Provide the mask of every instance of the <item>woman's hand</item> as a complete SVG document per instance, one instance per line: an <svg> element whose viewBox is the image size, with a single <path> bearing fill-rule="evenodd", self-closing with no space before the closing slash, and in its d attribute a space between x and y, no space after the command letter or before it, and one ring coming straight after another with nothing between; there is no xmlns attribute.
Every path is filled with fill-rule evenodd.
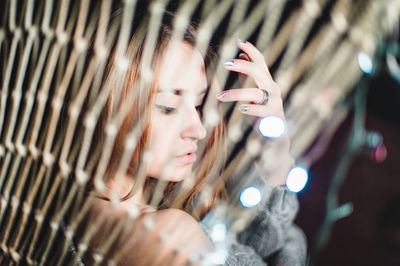
<svg viewBox="0 0 400 266"><path fill-rule="evenodd" d="M268 115L275 115L284 118L284 114L280 88L277 83L273 80L265 61L263 55L254 45L249 42L239 42L238 46L244 53L241 54L239 59L235 59L224 64L227 70L238 72L241 78L244 75L253 78L257 86L256 88L245 88L226 90L217 95L218 100L222 102L233 102L231 101L245 102L238 107L240 111L245 114L260 117L264 117ZM267 102L263 104L265 94L263 90L267 91L269 96Z"/></svg>
<svg viewBox="0 0 400 266"><path fill-rule="evenodd" d="M281 91L279 85L273 80L263 55L254 45L249 42L238 42L238 46L244 53L240 54L239 59L235 59L226 63L225 66L227 70L238 72L240 81L247 76L254 80L257 87L253 88L242 88L223 91L217 95L217 99L222 102L241 102L238 110L244 114L259 117L264 117L270 115L277 116L285 120ZM284 185L285 183L287 174L292 166L293 162L289 152L290 146L290 140L286 131L280 138L274 139L269 139L263 152L266 156L261 156L262 160L258 165L264 177L271 183L275 185Z"/></svg>

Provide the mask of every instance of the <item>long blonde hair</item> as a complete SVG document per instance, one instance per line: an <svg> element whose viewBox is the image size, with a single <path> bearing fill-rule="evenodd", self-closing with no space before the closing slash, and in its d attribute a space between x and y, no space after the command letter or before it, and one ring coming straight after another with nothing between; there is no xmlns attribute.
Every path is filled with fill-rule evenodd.
<svg viewBox="0 0 400 266"><path fill-rule="evenodd" d="M137 176L143 154L149 140L150 130L150 113L148 109L157 90L157 74L150 87L145 89L139 88L137 84L141 77L140 68L140 63L143 53L147 33L139 28L132 38L130 44L130 48L134 53L120 96L119 104L123 104L126 99L127 95L131 95L134 89L134 99L131 110L123 122L117 135L112 155L107 168L106 182L115 176L119 161L127 135L134 126L139 126L143 132L134 151L128 170L128 175L133 177ZM195 176L195 185L190 189L182 191L177 183L170 182L165 190L163 199L160 204L159 208L167 208L172 206L190 212L195 218L199 219L207 213L218 200L225 197L225 188L223 183L217 179L223 168L224 147L223 143L225 132L224 121L221 121L211 133L201 158ZM167 14L162 22L153 55L152 64L153 71L156 75L168 44L172 37L172 28L171 24L172 16ZM98 125L96 145L101 145L104 139L103 134L105 127L111 116L115 103L113 96L116 91L111 91L108 101L104 108ZM193 47L196 45L195 25L189 25L184 33L183 42ZM214 180L212 185L215 189L207 199L200 201L196 199L209 180ZM217 55L210 45L204 60L207 69L212 68ZM143 189L148 198L152 191L156 180L147 177ZM116 68L115 63L111 63L108 72L109 77ZM125 200L132 196L132 188L130 192L120 199Z"/></svg>

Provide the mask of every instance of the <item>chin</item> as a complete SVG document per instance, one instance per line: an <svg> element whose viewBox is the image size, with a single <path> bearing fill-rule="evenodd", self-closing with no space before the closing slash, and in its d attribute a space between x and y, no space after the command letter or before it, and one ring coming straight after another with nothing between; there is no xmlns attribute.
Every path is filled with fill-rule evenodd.
<svg viewBox="0 0 400 266"><path fill-rule="evenodd" d="M191 168L188 170L179 170L174 173L173 176L171 176L165 179L168 180L170 182L180 182L182 181L186 178L190 176L192 168L191 170Z"/></svg>
<svg viewBox="0 0 400 266"><path fill-rule="evenodd" d="M171 175L167 176L165 176L161 179L171 182L180 182L191 175L192 171L192 166L191 164L189 165L178 167L176 167L171 171Z"/></svg>
<svg viewBox="0 0 400 266"><path fill-rule="evenodd" d="M157 168L149 169L147 176L157 179L161 179L170 182L180 182L189 177L192 173L193 164L187 164L185 165L174 165L167 175L162 176L162 174Z"/></svg>
<svg viewBox="0 0 400 266"><path fill-rule="evenodd" d="M173 176L175 177L169 177L164 179L170 182L177 183L182 181L186 178L184 177L179 177Z"/></svg>

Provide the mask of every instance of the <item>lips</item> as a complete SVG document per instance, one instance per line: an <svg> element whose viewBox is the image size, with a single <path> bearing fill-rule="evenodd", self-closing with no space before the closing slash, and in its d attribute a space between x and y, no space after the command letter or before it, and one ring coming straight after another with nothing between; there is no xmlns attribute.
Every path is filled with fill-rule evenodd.
<svg viewBox="0 0 400 266"><path fill-rule="evenodd" d="M178 157L178 158L182 163L187 164L194 163L196 161L197 157L195 153L190 153L183 155Z"/></svg>
<svg viewBox="0 0 400 266"><path fill-rule="evenodd" d="M197 149L198 149L197 146L198 145L195 145L191 146L191 147L187 149L179 155L178 156L178 157L187 155L192 153L196 153Z"/></svg>
<svg viewBox="0 0 400 266"><path fill-rule="evenodd" d="M177 157L181 162L186 164L187 163L193 163L195 162L197 157L195 153L197 150L197 146L193 146L185 152L178 156Z"/></svg>

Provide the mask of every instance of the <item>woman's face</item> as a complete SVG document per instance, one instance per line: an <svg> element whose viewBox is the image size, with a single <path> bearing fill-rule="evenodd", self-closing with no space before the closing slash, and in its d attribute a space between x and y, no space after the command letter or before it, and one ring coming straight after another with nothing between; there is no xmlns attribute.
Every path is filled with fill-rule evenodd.
<svg viewBox="0 0 400 266"><path fill-rule="evenodd" d="M197 142L206 137L206 131L201 121L198 109L202 104L207 88L207 82L205 71L204 61L200 53L184 42L171 40L161 62L161 67L157 77L158 91L155 96L155 100L152 109L152 117L150 125L150 137L149 146L151 151L149 161L148 176L175 182L181 181L186 177L191 174L193 165L196 159Z"/></svg>

